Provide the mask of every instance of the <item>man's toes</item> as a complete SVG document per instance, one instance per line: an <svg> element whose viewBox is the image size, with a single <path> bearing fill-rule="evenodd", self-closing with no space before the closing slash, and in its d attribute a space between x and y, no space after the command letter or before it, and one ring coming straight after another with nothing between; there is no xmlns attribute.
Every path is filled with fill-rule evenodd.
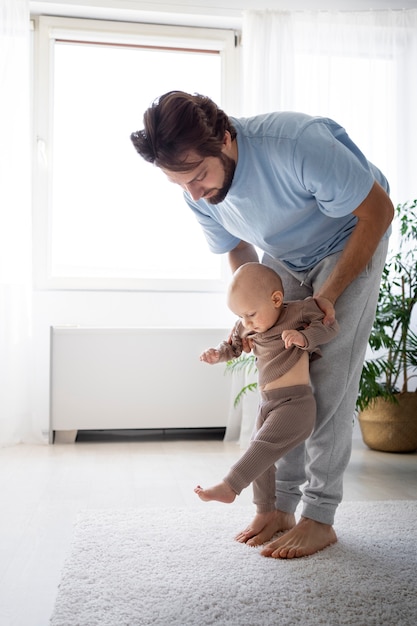
<svg viewBox="0 0 417 626"><path fill-rule="evenodd" d="M297 557L297 549L293 547L294 548L289 548L282 551L281 556L281 558L285 558L290 559Z"/></svg>
<svg viewBox="0 0 417 626"><path fill-rule="evenodd" d="M255 533L250 529L246 529L246 530L239 533L235 538L235 540L241 543L245 543L254 536Z"/></svg>
<svg viewBox="0 0 417 626"><path fill-rule="evenodd" d="M279 559L280 558L287 558L287 550L283 548L279 548L271 552L270 556L273 558Z"/></svg>
<svg viewBox="0 0 417 626"><path fill-rule="evenodd" d="M249 538L246 542L248 546L252 547L256 547L263 544L264 542L261 537L260 535L256 535L256 536Z"/></svg>

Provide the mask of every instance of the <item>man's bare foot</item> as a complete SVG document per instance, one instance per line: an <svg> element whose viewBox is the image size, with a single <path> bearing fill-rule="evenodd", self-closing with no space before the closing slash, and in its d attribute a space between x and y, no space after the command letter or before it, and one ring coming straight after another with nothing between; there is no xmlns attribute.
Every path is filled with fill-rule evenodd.
<svg viewBox="0 0 417 626"><path fill-rule="evenodd" d="M222 482L208 489L204 489L200 486L197 486L193 491L204 501L211 501L215 500L224 503L232 503L235 499L237 495L226 482Z"/></svg>
<svg viewBox="0 0 417 626"><path fill-rule="evenodd" d="M278 558L293 558L307 556L311 555L337 542L337 536L332 526L317 522L311 519L302 517L296 526L277 539L273 541L260 551L263 556Z"/></svg>
<svg viewBox="0 0 417 626"><path fill-rule="evenodd" d="M277 510L265 513L257 513L249 526L238 534L234 539L241 543L245 543L251 547L261 545L273 537L276 533L291 529L295 526L295 515Z"/></svg>

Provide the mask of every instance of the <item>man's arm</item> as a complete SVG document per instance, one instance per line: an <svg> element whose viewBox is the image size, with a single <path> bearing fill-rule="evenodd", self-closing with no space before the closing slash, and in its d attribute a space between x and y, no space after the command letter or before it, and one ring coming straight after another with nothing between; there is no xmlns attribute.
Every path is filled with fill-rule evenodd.
<svg viewBox="0 0 417 626"><path fill-rule="evenodd" d="M248 262L259 262L259 258L253 245L248 243L244 241L240 241L240 243L232 250L228 254L229 262L232 272L234 272L242 265Z"/></svg>
<svg viewBox="0 0 417 626"><path fill-rule="evenodd" d="M362 272L372 257L382 237L388 228L394 216L394 207L387 193L376 181L366 198L353 213L359 219L342 253L338 262L329 276L318 292L314 294L316 302L325 314L324 323L328 324L333 322L335 316L334 305L339 297L350 283Z"/></svg>

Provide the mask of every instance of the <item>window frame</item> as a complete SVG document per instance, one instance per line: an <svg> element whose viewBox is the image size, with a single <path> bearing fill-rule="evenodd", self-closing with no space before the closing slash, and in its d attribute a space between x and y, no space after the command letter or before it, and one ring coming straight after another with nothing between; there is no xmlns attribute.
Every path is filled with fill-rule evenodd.
<svg viewBox="0 0 417 626"><path fill-rule="evenodd" d="M238 115L240 100L240 62L238 45L239 37L235 30L109 21L61 17L39 16L34 19L34 125L33 148L33 260L35 288L41 290L178 291L199 292L224 291L229 275L226 259L221 260L221 280L199 279L160 279L109 277L57 277L52 275L51 269L52 229L52 178L53 88L52 84L55 40L132 45L156 46L189 49L201 49L218 51L221 59L221 100L219 106Z"/></svg>

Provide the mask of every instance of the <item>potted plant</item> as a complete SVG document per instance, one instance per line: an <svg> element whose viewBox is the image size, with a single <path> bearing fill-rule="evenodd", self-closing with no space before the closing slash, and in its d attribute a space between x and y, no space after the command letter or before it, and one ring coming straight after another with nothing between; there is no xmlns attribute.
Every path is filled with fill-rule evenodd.
<svg viewBox="0 0 417 626"><path fill-rule="evenodd" d="M410 452L417 449L417 393L414 382L417 377L417 334L413 328L417 323L417 247L417 200L397 205L395 213L399 228L399 242L397 251L388 258L383 272L375 320L369 340L372 356L365 361L361 376L359 393L357 401L358 418L364 442L372 449L393 452Z"/></svg>

